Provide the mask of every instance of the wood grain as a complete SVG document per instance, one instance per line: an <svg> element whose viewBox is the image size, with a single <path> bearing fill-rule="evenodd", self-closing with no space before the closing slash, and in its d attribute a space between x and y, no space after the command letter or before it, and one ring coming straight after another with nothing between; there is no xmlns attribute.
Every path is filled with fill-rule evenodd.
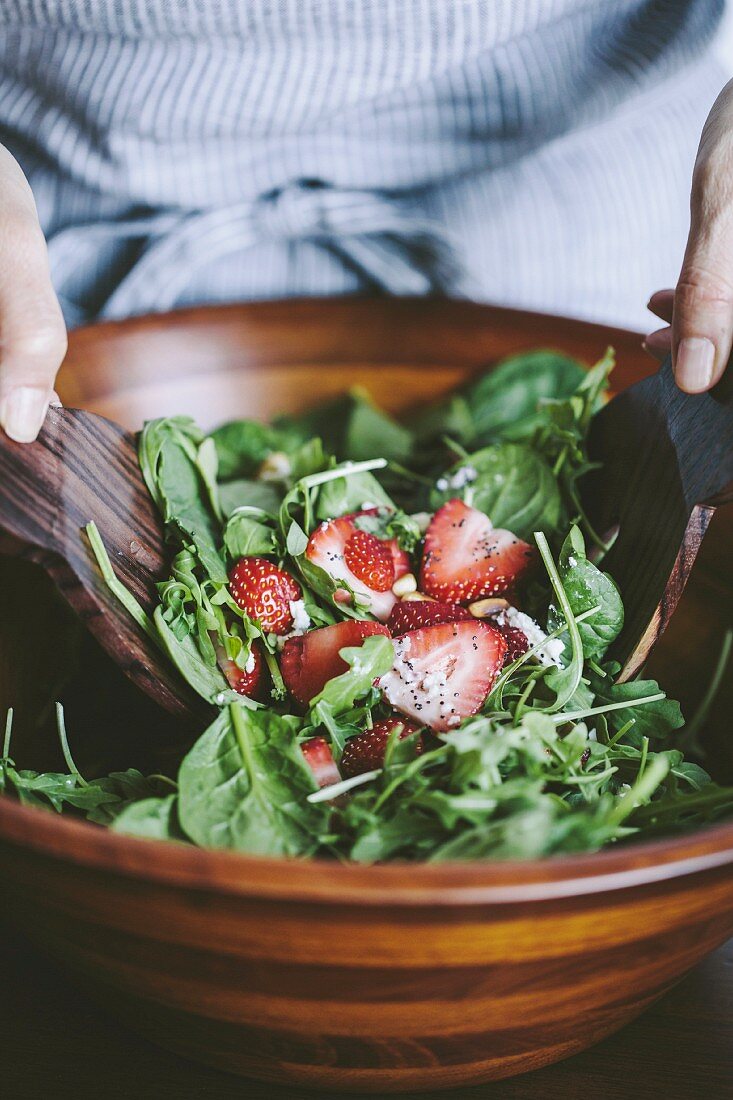
<svg viewBox="0 0 733 1100"><path fill-rule="evenodd" d="M83 530L93 520L99 529L118 578L150 615L157 602L155 583L168 575L162 525L141 476L134 437L107 419L84 411L51 408L37 442L19 445L0 433L0 535L11 536L15 552L43 567L80 619L132 681L169 711L185 719L206 713L202 702L172 670L169 662L114 596L106 585Z"/></svg>
<svg viewBox="0 0 733 1100"><path fill-rule="evenodd" d="M519 1073L571 1055L634 1018L733 931L733 824L719 825L696 834L584 856L520 863L365 867L249 858L127 838L0 800L0 872L6 907L17 923L131 1028L188 1057L269 1082L280 1081L290 1097L294 1086L375 1093L465 1085ZM622 383L649 371L634 336L591 326L457 303L348 302L272 304L141 320L82 332L73 342L64 384L75 399L136 426L142 411L186 412L189 400L202 421L221 417L220 380L226 395L226 415L276 412L286 390L288 408L316 400L356 376L394 409L467 376L492 357L545 343L597 359L612 338L620 352ZM723 508L715 516L688 591L653 660L690 707L699 698L723 628L733 617L733 591L729 567L733 528ZM729 731L731 684L726 681L709 728L721 774L732 761Z"/></svg>
<svg viewBox="0 0 733 1100"><path fill-rule="evenodd" d="M618 534L603 564L623 592L626 611L624 627L608 655L622 664L621 680L631 679L645 664L654 645L666 628L684 590L714 510L704 502L729 503L733 496L733 387L722 383L712 393L684 395L676 384L669 356L657 373L624 390L608 403L593 420L589 442L591 456L600 466L580 487L585 504L599 532L618 526Z"/></svg>

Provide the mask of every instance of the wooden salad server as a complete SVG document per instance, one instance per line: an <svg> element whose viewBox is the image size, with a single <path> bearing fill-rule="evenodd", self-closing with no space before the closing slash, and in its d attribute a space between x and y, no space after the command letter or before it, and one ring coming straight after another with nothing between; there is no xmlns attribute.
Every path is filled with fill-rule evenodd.
<svg viewBox="0 0 733 1100"><path fill-rule="evenodd" d="M139 470L135 437L112 422L90 412L52 407L36 443L16 444L0 430L0 548L39 563L78 616L126 675L165 709L187 719L201 714L205 704L176 673L163 653L116 598L104 580L84 530L89 521L95 521L117 577L150 615L156 604L155 582L168 575L162 525Z"/></svg>
<svg viewBox="0 0 733 1100"><path fill-rule="evenodd" d="M709 393L687 396L676 386L669 356L658 372L616 395L593 420L589 442L591 457L603 465L586 478L581 495L597 531L606 533L618 525L618 536L601 564L620 587L626 611L625 626L608 654L622 664L619 680L628 680L638 672L669 621L682 594L715 506L733 501L733 370Z"/></svg>

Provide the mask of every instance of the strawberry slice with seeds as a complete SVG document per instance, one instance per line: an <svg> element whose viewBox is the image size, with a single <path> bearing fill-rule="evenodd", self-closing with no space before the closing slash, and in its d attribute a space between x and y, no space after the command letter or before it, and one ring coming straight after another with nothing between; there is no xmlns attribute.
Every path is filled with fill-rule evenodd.
<svg viewBox="0 0 733 1100"><path fill-rule="evenodd" d="M349 588L337 589L334 597L338 602L351 603L350 589L367 611L382 622L386 621L397 599L390 589L398 577L409 571L409 560L394 540L381 540L370 533L359 531L352 516L343 516L320 524L311 535L304 555L331 576L334 581L345 581ZM374 544L379 544L379 549L375 550Z"/></svg>
<svg viewBox="0 0 733 1100"><path fill-rule="evenodd" d="M422 627L395 639L395 661L392 669L380 678L379 685L386 699L396 710L438 732L445 732L458 726L462 721L480 710L504 663L506 643L497 630L480 621L474 620Z"/></svg>
<svg viewBox="0 0 733 1100"><path fill-rule="evenodd" d="M387 621L387 626L394 637L425 626L462 621L474 621L472 614L465 608L458 604L441 602L429 600L403 600L396 604Z"/></svg>
<svg viewBox="0 0 733 1100"><path fill-rule="evenodd" d="M232 660L226 657L223 648L219 642L214 642L217 655L217 662L230 687L239 694L251 698L260 698L264 684L265 663L261 647L255 644L252 645L250 658L247 666L243 670Z"/></svg>
<svg viewBox="0 0 733 1100"><path fill-rule="evenodd" d="M507 649L504 662L506 666L512 663L529 650L530 646L527 637L523 631L516 627L505 624L492 620L491 624L503 637L507 645Z"/></svg>
<svg viewBox="0 0 733 1100"><path fill-rule="evenodd" d="M356 529L346 543L344 550L344 561L349 570L371 590L382 593L391 589L395 579L395 564L388 544L367 531Z"/></svg>
<svg viewBox="0 0 733 1100"><path fill-rule="evenodd" d="M445 503L435 514L426 532L420 580L420 587L423 592L439 600L462 603L502 593L514 586L534 563L535 553L532 547L504 529L495 529L485 514L456 498Z"/></svg>
<svg viewBox="0 0 733 1100"><path fill-rule="evenodd" d="M230 592L237 605L248 614L250 618L259 623L263 632L284 635L293 629L293 614L290 604L303 598L301 587L289 573L262 557L248 556L239 559L229 572L229 586Z"/></svg>
<svg viewBox="0 0 733 1100"><path fill-rule="evenodd" d="M346 743L341 760L341 770L344 777L349 778L382 767L389 739L394 730L398 730L398 738L402 740L417 733L419 727L410 722L400 718L390 718L376 724L371 728L349 739ZM418 756L423 750L422 742L416 739L415 749Z"/></svg>
<svg viewBox="0 0 733 1100"><path fill-rule="evenodd" d="M316 782L319 787L330 786L341 781L341 775L333 757L331 748L329 743L324 737L318 736L309 739L300 743L300 748L303 755L314 776Z"/></svg>
<svg viewBox="0 0 733 1100"><path fill-rule="evenodd" d="M376 622L350 619L339 623L315 629L286 641L281 654L281 672L285 683L292 696L301 704L306 705L318 694L329 680L347 671L348 665L339 654L343 648L361 645L365 638L377 634L389 635L387 628Z"/></svg>

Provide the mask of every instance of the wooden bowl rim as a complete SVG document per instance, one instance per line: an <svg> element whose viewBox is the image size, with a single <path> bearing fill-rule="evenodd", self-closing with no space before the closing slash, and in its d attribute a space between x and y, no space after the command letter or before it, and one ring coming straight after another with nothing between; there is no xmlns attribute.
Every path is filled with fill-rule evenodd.
<svg viewBox="0 0 733 1100"><path fill-rule="evenodd" d="M87 822L54 815L53 811L24 806L0 796L0 840L24 847L44 857L159 884L251 898L274 898L333 904L346 903L387 907L449 906L459 904L508 904L570 898L654 884L733 865L733 823L707 827L686 835L587 854L558 856L524 861L477 861L434 864L400 862L368 866L318 859L294 859L250 856L223 850L206 850L183 844L126 836Z"/></svg>
<svg viewBox="0 0 733 1100"><path fill-rule="evenodd" d="M587 854L558 856L524 861L481 861L442 863L396 863L370 866L341 864L321 859L297 860L251 856L125 836L87 822L61 817L49 811L26 807L0 796L0 841L31 850L40 856L158 884L244 897L389 907L413 907L491 904L504 905L583 896L658 883L733 865L733 822L704 827L689 834ZM282 305L273 301L225 306L199 306L172 312L179 323L205 323L210 313L233 318L249 311L260 316ZM550 326L569 322L554 315L504 309L467 302L450 302L452 314L469 316L483 312L493 316L541 321ZM74 333L83 337L100 326L115 332L126 330L143 333L168 319L171 314L157 314L87 326ZM289 308L310 308L327 302L332 308L348 308L356 299L290 300ZM619 337L632 335L627 331L578 320L577 327Z"/></svg>

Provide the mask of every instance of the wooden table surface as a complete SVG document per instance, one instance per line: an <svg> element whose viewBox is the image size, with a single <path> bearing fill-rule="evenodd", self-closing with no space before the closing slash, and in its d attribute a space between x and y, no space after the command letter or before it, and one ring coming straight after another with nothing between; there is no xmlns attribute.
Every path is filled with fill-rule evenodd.
<svg viewBox="0 0 733 1100"><path fill-rule="evenodd" d="M79 1100L194 1100L235 1100L296 1100L317 1095L231 1077L177 1058L121 1029L36 956L10 930L2 929L0 952L0 1026L2 1030L2 1095L9 1100L35 1100L49 1096ZM607 1100L643 1100L659 1097L668 1100L722 1100L733 1095L733 939L693 971L691 975L636 1022L588 1052L531 1074L485 1086L421 1095L466 1100L573 1100L577 1097Z"/></svg>

